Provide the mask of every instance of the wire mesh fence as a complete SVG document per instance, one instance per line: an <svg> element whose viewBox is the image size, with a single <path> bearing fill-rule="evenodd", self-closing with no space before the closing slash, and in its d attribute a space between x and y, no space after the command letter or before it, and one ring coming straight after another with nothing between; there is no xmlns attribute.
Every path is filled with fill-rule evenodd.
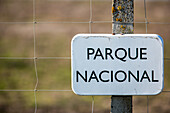
<svg viewBox="0 0 170 113"><path fill-rule="evenodd" d="M59 113L66 112L72 113L79 112L83 113L96 112L110 112L110 96L98 97L80 97L73 94L71 89L70 82L71 75L70 72L70 48L71 38L78 33L112 33L111 25L113 23L111 14L112 0L0 0L0 47L1 45L0 54L0 78L1 76L0 85L0 112L9 113L31 112L38 113L51 113L55 112ZM170 58L169 47L170 42L169 37L170 19L169 10L170 0L135 0L135 17L134 26L135 33L152 33L159 34L164 38L165 48L165 86L163 91L160 95L154 96L134 96L133 109L135 113L155 113L159 112L166 113L170 112L170 96L169 72L168 70Z"/></svg>

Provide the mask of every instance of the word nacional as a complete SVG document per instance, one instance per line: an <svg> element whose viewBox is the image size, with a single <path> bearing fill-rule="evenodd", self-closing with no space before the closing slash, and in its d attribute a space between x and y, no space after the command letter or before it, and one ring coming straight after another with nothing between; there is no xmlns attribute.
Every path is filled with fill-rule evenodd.
<svg viewBox="0 0 170 113"><path fill-rule="evenodd" d="M163 88L163 42L162 38L158 35L152 34L130 34L122 35L100 34L79 34L74 37L72 41L72 48L71 52L72 58L72 88L75 93L79 95L153 95L157 94L161 92Z"/></svg>

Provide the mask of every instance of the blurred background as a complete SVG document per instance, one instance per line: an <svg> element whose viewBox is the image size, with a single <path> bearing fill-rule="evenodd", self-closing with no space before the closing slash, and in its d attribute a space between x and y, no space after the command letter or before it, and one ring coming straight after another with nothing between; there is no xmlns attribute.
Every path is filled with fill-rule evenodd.
<svg viewBox="0 0 170 113"><path fill-rule="evenodd" d="M71 40L73 36L79 33L89 33L90 31L93 33L112 33L112 16L111 12L112 4L112 0L92 0L90 9L90 0L0 0L0 113L34 113L35 107L35 103L34 88L37 81L35 70L35 63L33 59L34 55L34 44L35 44L36 57L42 58L36 60L37 68L37 72L39 80L37 89L41 91L36 92L36 103L38 107L37 113L90 113L92 110L92 96L76 96L71 90L71 71L70 60ZM164 48L165 46L164 54L165 60L164 79L165 77L164 89L162 93L156 96L133 96L133 109L134 113L159 113L170 113L170 38L170 0L146 0L146 12L148 21L150 22L147 27L148 33L159 34L164 40ZM134 10L135 16L134 33L146 33L145 15L144 0L134 0ZM111 96L94 96L94 113L110 113ZM89 28L89 23L90 17L93 22ZM35 25L32 21L36 21ZM34 42L34 38L37 40Z"/></svg>

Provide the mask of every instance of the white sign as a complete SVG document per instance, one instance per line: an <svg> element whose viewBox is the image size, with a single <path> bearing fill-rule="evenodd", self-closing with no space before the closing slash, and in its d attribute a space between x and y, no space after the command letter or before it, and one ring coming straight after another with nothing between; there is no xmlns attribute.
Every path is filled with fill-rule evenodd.
<svg viewBox="0 0 170 113"><path fill-rule="evenodd" d="M132 34L122 35L100 34L78 34L73 38L72 43L72 48L71 52L72 58L72 89L76 94L81 95L154 95L158 94L162 91L163 87L163 46L163 42L162 38L158 35L154 34Z"/></svg>

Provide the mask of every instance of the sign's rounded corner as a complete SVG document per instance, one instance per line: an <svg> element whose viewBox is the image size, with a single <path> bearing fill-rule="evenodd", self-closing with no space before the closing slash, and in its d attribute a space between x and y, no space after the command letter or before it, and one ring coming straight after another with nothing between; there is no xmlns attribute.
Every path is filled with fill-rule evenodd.
<svg viewBox="0 0 170 113"><path fill-rule="evenodd" d="M161 41L162 45L164 45L164 41L162 37L158 34L155 34L159 39Z"/></svg>
<svg viewBox="0 0 170 113"><path fill-rule="evenodd" d="M159 95L162 91L163 93L163 85L162 88L153 95Z"/></svg>
<svg viewBox="0 0 170 113"><path fill-rule="evenodd" d="M81 36L81 34L77 34L72 38L71 43L72 45L74 41L80 36Z"/></svg>
<svg viewBox="0 0 170 113"><path fill-rule="evenodd" d="M74 88L73 86L71 87L73 92L75 93L73 94L80 95L82 94L77 93Z"/></svg>

